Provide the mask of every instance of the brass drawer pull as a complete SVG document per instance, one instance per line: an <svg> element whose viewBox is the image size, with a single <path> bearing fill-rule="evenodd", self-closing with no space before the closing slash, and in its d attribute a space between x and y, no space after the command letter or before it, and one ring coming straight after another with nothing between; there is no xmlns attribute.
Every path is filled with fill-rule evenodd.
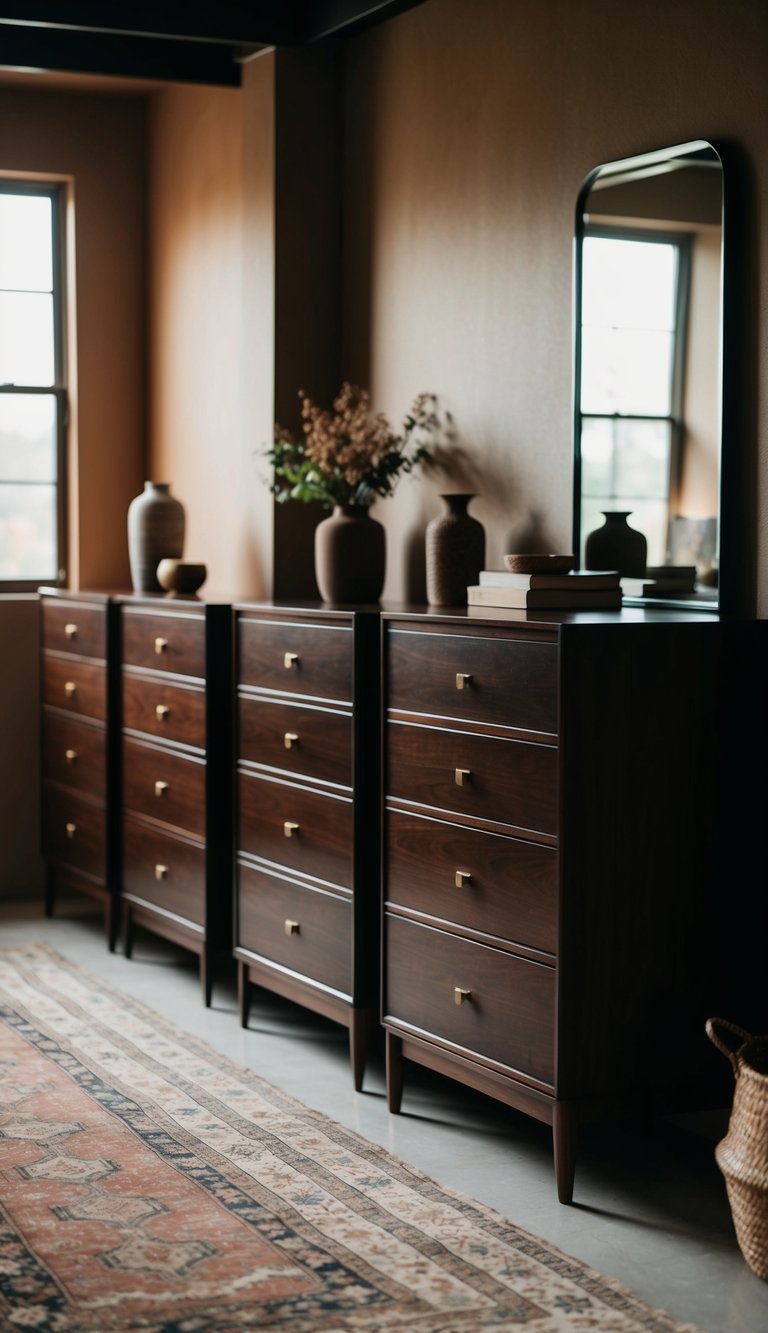
<svg viewBox="0 0 768 1333"><path fill-rule="evenodd" d="M70 698L76 694L77 688L76 683L72 681L67 681L64 686L64 690L66 695Z"/></svg>
<svg viewBox="0 0 768 1333"><path fill-rule="evenodd" d="M284 735L284 745L287 750L290 750L294 745L298 744L299 738L296 733L286 732Z"/></svg>
<svg viewBox="0 0 768 1333"><path fill-rule="evenodd" d="M463 768L456 768L455 771L454 778L456 786L465 786L471 781L471 771Z"/></svg>
<svg viewBox="0 0 768 1333"><path fill-rule="evenodd" d="M75 763L78 757L78 752L74 749L67 749L65 752L65 760L67 764L71 764Z"/></svg>
<svg viewBox="0 0 768 1333"><path fill-rule="evenodd" d="M471 883L472 877L470 872L459 870L455 870L455 887L460 888L465 887Z"/></svg>
<svg viewBox="0 0 768 1333"><path fill-rule="evenodd" d="M78 633L78 626L74 623L66 623L64 632L67 639L72 639L76 637Z"/></svg>
<svg viewBox="0 0 768 1333"><path fill-rule="evenodd" d="M297 653L293 652L284 652L284 666L286 669L290 669L299 665L299 657Z"/></svg>
<svg viewBox="0 0 768 1333"><path fill-rule="evenodd" d="M299 824L291 821L285 821L283 825L284 836L289 838L294 836L299 830Z"/></svg>
<svg viewBox="0 0 768 1333"><path fill-rule="evenodd" d="M71 822L67 822L65 826L66 835L68 839L74 838L77 828L76 824Z"/></svg>
<svg viewBox="0 0 768 1333"><path fill-rule="evenodd" d="M161 864L156 864L154 868L154 875L156 880L159 881L166 879L168 875L168 866Z"/></svg>
<svg viewBox="0 0 768 1333"><path fill-rule="evenodd" d="M160 798L167 794L169 790L169 785L166 781L158 780L154 784L154 792L156 797Z"/></svg>
<svg viewBox="0 0 768 1333"><path fill-rule="evenodd" d="M157 704L155 708L155 713L157 720L161 721L166 719L170 715L170 710L169 706L162 704Z"/></svg>
<svg viewBox="0 0 768 1333"><path fill-rule="evenodd" d="M292 935L298 935L300 932L300 923L294 920L286 919L284 922L284 933L289 936Z"/></svg>
<svg viewBox="0 0 768 1333"><path fill-rule="evenodd" d="M471 990L460 987L454 987L454 1001L456 1005L461 1005L472 1000L472 994Z"/></svg>
<svg viewBox="0 0 768 1333"><path fill-rule="evenodd" d="M168 641L161 637L156 637L154 641L154 651L158 656L165 652L168 646Z"/></svg>
<svg viewBox="0 0 768 1333"><path fill-rule="evenodd" d="M456 673L455 678L456 690L463 690L469 687L472 683L472 675L468 673Z"/></svg>

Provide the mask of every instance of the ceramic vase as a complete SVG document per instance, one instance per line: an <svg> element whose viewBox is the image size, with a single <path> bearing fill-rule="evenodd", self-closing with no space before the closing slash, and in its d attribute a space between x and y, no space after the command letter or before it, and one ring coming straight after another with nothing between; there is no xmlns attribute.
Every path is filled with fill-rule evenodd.
<svg viewBox="0 0 768 1333"><path fill-rule="evenodd" d="M162 592L157 576L157 564L164 558L181 558L185 533L185 511L181 502L170 494L170 484L145 481L143 492L130 503L128 510L128 543L131 578L134 592Z"/></svg>
<svg viewBox="0 0 768 1333"><path fill-rule="evenodd" d="M629 526L628 521L631 511L603 511L605 523L587 536L585 546L585 565L587 569L618 570L620 575L641 577L645 574L647 559L647 541L644 534Z"/></svg>
<svg viewBox="0 0 768 1333"><path fill-rule="evenodd" d="M442 494L441 498L445 506L445 512L430 521L426 530L426 577L428 602L433 605L456 606L467 605L467 585L477 584L485 559L485 533L482 524L468 513L468 506L474 494Z"/></svg>
<svg viewBox="0 0 768 1333"><path fill-rule="evenodd" d="M384 582L386 556L385 531L381 523L372 517L367 506L353 505L336 505L330 515L319 523L315 531L315 576L322 601L334 603L371 603L379 600Z"/></svg>

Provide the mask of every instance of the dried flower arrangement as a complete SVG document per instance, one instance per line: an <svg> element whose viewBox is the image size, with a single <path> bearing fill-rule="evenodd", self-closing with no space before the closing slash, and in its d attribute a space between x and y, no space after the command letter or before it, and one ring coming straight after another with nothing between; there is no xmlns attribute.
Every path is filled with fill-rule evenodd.
<svg viewBox="0 0 768 1333"><path fill-rule="evenodd" d="M274 467L274 479L271 488L278 500L318 501L327 507L356 505L367 507L378 497L390 497L401 474L408 473L430 457L427 441L440 427L435 395L419 394L406 417L399 435L393 430L384 414L371 412L369 392L344 381L331 410L318 407L303 391L299 391L304 434L297 440L276 422L274 444L266 452Z"/></svg>

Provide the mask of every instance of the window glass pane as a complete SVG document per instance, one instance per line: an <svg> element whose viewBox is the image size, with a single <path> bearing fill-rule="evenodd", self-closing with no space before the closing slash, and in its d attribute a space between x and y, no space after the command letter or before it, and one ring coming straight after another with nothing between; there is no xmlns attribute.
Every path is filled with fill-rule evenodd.
<svg viewBox="0 0 768 1333"><path fill-rule="evenodd" d="M591 497L625 501L639 496L665 499L668 493L671 445L671 426L665 421L587 419L582 422L582 492Z"/></svg>
<svg viewBox="0 0 768 1333"><path fill-rule="evenodd" d="M56 481L57 461L56 398L52 395L0 394L0 483L17 480Z"/></svg>
<svg viewBox="0 0 768 1333"><path fill-rule="evenodd" d="M615 493L617 497L643 496L647 498L666 499L669 488L671 429L666 421L620 421L615 423Z"/></svg>
<svg viewBox="0 0 768 1333"><path fill-rule="evenodd" d="M53 384L55 372L54 349L53 301L51 294L0 292L0 383L41 386Z"/></svg>
<svg viewBox="0 0 768 1333"><path fill-rule="evenodd" d="M37 291L51 291L53 285L52 272L52 200L46 196L6 193L0 195L0 287Z"/></svg>
<svg viewBox="0 0 768 1333"><path fill-rule="evenodd" d="M582 343L582 411L651 415L669 415L671 408L673 334L663 331L584 328Z"/></svg>
<svg viewBox="0 0 768 1333"><path fill-rule="evenodd" d="M581 490L584 497L608 498L612 495L613 479L613 430L611 421L587 418L582 422L581 439L581 453L582 463ZM598 504L592 518L600 514Z"/></svg>
<svg viewBox="0 0 768 1333"><path fill-rule="evenodd" d="M51 485L0 485L0 578L8 580L49 580L57 577L57 561L56 488Z"/></svg>
<svg viewBox="0 0 768 1333"><path fill-rule="evenodd" d="M638 241L592 236L586 236L583 249L583 323L588 326L665 330L670 331L674 328L677 246L660 242Z"/></svg>

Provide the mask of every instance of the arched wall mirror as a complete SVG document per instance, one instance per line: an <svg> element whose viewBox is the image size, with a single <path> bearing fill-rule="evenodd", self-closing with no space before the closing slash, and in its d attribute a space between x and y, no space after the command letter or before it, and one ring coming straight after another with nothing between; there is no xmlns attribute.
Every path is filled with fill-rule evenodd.
<svg viewBox="0 0 768 1333"><path fill-rule="evenodd" d="M721 153L709 141L699 140L598 167L585 181L577 203L574 270L574 548L580 568L605 567L598 538L590 544L590 534L622 522L645 536L645 559L621 566L626 600L720 609L723 548L722 466L724 405L730 389L724 376L724 273L726 224L724 168Z"/></svg>

